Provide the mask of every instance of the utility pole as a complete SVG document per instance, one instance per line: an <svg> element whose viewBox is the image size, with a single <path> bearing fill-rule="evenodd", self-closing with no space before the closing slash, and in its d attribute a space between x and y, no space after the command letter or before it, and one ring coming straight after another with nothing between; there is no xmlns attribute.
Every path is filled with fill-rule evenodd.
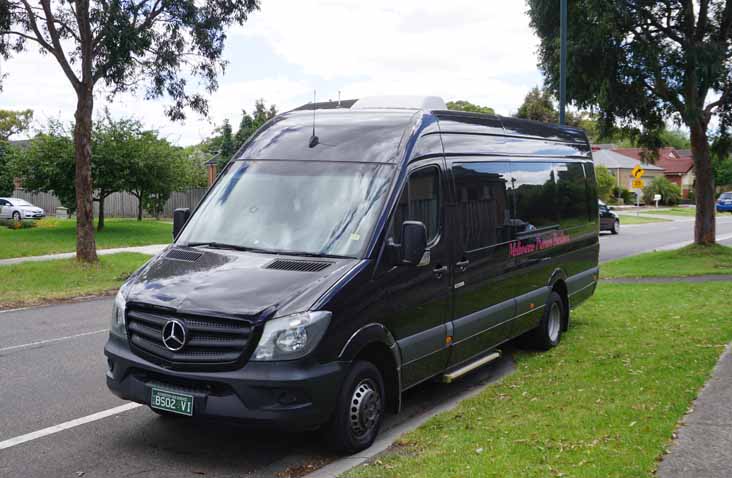
<svg viewBox="0 0 732 478"><path fill-rule="evenodd" d="M567 0L560 0L560 40L561 44L560 55L560 90L559 121L561 125L566 125L566 103L567 59L567 8Z"/></svg>

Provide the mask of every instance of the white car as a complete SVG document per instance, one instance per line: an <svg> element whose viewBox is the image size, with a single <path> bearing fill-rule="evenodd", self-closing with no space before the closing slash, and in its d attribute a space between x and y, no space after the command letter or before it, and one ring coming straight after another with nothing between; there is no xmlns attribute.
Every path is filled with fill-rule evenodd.
<svg viewBox="0 0 732 478"><path fill-rule="evenodd" d="M44 210L22 199L16 198L0 198L0 219L11 219L15 220L30 219L40 219L46 216Z"/></svg>

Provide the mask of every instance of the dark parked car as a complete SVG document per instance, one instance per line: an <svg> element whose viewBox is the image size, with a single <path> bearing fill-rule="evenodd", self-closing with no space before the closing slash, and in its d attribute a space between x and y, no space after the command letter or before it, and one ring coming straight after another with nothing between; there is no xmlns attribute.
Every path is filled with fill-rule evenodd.
<svg viewBox="0 0 732 478"><path fill-rule="evenodd" d="M600 222L600 231L609 231L613 234L618 234L620 230L620 219L618 215L607 205L601 201L598 201L599 206Z"/></svg>
<svg viewBox="0 0 732 478"><path fill-rule="evenodd" d="M400 411L402 392L432 378L449 382L500 356L499 346L516 337L541 350L557 346L570 321L570 310L592 296L598 280L599 216L591 149L583 130L496 116L449 111L432 97L422 108L380 107L377 100L340 109L290 112L277 116L260 129L238 152L194 211L176 210L174 218L174 243L132 275L117 294L106 352L108 386L117 396L150 406L156 413L219 418L281 426L288 430L324 427L324 435L339 449L352 454L373 444L386 411Z"/></svg>

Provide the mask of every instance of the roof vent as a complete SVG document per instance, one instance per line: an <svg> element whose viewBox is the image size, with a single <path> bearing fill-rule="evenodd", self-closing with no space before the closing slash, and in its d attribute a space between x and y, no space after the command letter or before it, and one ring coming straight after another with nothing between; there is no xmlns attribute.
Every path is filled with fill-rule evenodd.
<svg viewBox="0 0 732 478"><path fill-rule="evenodd" d="M427 110L447 110L446 102L442 98L435 96L408 96L381 96L365 97L357 100L350 109L404 109Z"/></svg>
<svg viewBox="0 0 732 478"><path fill-rule="evenodd" d="M199 259L202 255L202 253L198 251L188 250L184 249L172 248L165 256L166 259L170 259L189 262L194 262Z"/></svg>
<svg viewBox="0 0 732 478"><path fill-rule="evenodd" d="M266 269L293 271L302 272L318 272L323 270L331 265L331 262L313 261L306 261L283 259L275 259L264 267Z"/></svg>

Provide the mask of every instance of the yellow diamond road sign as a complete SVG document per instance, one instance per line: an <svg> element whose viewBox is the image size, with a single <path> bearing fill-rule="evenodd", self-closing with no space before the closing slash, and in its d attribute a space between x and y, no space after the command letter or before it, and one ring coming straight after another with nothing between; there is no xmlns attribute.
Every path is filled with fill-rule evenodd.
<svg viewBox="0 0 732 478"><path fill-rule="evenodd" d="M639 179L645 174L645 170L639 165L636 165L631 172L631 174L634 178Z"/></svg>
<svg viewBox="0 0 732 478"><path fill-rule="evenodd" d="M632 181L632 188L635 189L643 189L644 187L644 181L640 179L636 179Z"/></svg>

